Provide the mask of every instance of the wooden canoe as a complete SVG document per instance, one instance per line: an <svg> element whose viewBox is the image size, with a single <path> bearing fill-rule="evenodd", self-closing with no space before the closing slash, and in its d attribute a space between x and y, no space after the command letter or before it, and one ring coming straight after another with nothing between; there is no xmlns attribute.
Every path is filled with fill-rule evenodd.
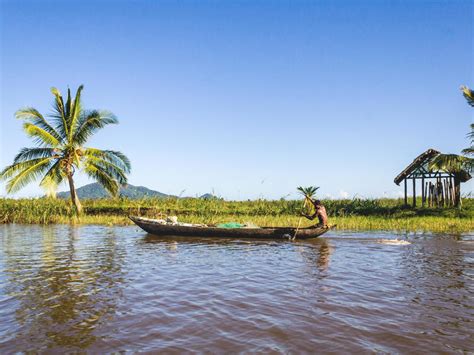
<svg viewBox="0 0 474 355"><path fill-rule="evenodd" d="M129 217L134 223L147 232L154 235L159 236L199 237L222 238L233 238L238 239L242 238L265 239L292 239L296 235L296 239L306 239L317 238L329 230L334 227L317 227L299 228L297 232L295 227L274 227L252 228L229 228L184 226L176 225L164 224L145 218L130 216Z"/></svg>

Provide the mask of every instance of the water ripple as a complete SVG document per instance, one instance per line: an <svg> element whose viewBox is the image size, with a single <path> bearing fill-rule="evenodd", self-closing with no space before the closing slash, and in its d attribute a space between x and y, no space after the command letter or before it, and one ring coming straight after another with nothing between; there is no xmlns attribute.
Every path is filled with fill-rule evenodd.
<svg viewBox="0 0 474 355"><path fill-rule="evenodd" d="M136 228L5 225L0 228L0 352L70 352L165 351L171 353L196 352L276 352L280 353L321 352L468 352L474 350L472 331L474 319L474 246L472 235L395 235L388 233L334 233L314 241L288 242L211 240L199 239L167 239L148 236Z"/></svg>

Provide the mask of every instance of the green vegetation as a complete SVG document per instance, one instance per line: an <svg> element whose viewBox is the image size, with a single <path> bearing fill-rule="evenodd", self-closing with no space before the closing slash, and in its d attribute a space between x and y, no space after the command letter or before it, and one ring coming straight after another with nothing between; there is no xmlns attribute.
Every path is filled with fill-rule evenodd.
<svg viewBox="0 0 474 355"><path fill-rule="evenodd" d="M132 224L127 215L138 215L158 218L162 215L177 215L181 221L212 224L233 221L242 223L250 222L263 226L296 226L300 218L299 214L303 203L298 200L285 200L269 201L265 200L247 201L226 201L218 199L207 200L186 198L150 199L133 200L119 199L83 200L83 213L78 219L73 208L67 201L48 198L40 199L0 199L0 223L70 223L120 225ZM354 230L387 230L410 231L465 232L474 230L474 199L463 199L463 209L406 208L402 205L403 201L395 199L374 199L328 200L322 201L330 217L330 224L337 224L339 229ZM303 226L310 225L311 221L303 220ZM417 205L421 205L420 199Z"/></svg>
<svg viewBox="0 0 474 355"><path fill-rule="evenodd" d="M92 135L109 124L117 124L118 120L111 112L95 110L87 111L82 108L81 101L81 93L84 86L79 86L75 98L71 98L71 93L68 88L66 104L58 89L52 87L51 91L55 98L53 105L53 111L48 120L37 110L31 107L21 109L16 112L16 118L24 121L23 128L26 134L33 139L37 147L21 149L14 159L13 163L0 172L0 179L7 180L6 188L8 193L16 192L31 182L41 178L40 186L46 190L48 195L55 195L58 186L64 181L68 181L70 192L70 198L77 212L81 213L82 207L76 192L73 177L76 171L83 170L88 176L97 181L112 195L117 195L120 185L126 184L127 180L126 176L130 171L130 163L126 156L117 151L96 149L84 146Z"/></svg>

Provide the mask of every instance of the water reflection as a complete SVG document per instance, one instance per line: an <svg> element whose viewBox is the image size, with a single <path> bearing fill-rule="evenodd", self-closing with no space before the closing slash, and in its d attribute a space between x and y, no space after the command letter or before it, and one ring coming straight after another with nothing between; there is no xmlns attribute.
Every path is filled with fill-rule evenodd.
<svg viewBox="0 0 474 355"><path fill-rule="evenodd" d="M97 340L94 331L107 315L113 314L116 302L120 295L120 285L122 278L122 273L120 268L123 251L119 250L113 232L95 239L93 230L79 234L78 229L71 227L55 228L41 228L41 233L30 237L7 229L4 237L4 258L7 285L6 292L19 301L15 314L16 320L20 326L16 333L9 343L29 344L35 350L65 346L85 349ZM35 339L35 344L30 343L28 339ZM40 238L40 243L32 238Z"/></svg>
<svg viewBox="0 0 474 355"><path fill-rule="evenodd" d="M253 239L246 239L234 240L227 238L222 238L182 237L174 237L172 238L155 236L147 233L144 238L138 242L143 245L152 244L157 244L164 245L169 252L173 253L177 253L179 249L179 244L188 245L206 245L223 246L227 245L232 246L247 246L251 248L255 246L274 245L280 245L294 246L297 251L303 257L310 267L310 271L313 272L312 268L316 265L320 271L325 271L329 267L330 257L334 251L334 247L328 239L322 238L309 241L298 241L291 243L287 241L273 241Z"/></svg>
<svg viewBox="0 0 474 355"><path fill-rule="evenodd" d="M401 237L388 234L363 233L329 234L313 241L275 241L190 238L159 238L146 235L136 228L78 227L0 226L0 353L27 352L86 352L97 353L124 352L259 352L310 353L315 352L370 353L407 353L415 349L420 352L467 352L473 349L472 332L474 301L474 242L465 237L406 235L411 244L404 245L382 244L380 240Z"/></svg>
<svg viewBox="0 0 474 355"><path fill-rule="evenodd" d="M331 256L334 251L334 247L328 239L321 238L306 246L298 248L298 250L306 261L307 261L310 267L314 267L316 264L318 271L327 271L330 261Z"/></svg>

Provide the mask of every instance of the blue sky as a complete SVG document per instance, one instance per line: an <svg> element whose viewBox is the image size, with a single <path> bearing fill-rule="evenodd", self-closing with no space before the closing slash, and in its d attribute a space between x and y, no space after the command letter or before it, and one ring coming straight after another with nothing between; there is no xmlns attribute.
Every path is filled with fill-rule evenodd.
<svg viewBox="0 0 474 355"><path fill-rule="evenodd" d="M473 87L473 3L469 1L77 1L23 1L1 0L1 53L0 167L9 164L20 147L31 146L13 115L19 107L33 106L45 113L50 112L52 97L49 90L52 85L64 91L84 83L83 101L86 108L110 109L120 118L120 125L105 129L91 140L90 146L120 150L129 156L133 164L129 182L172 194L197 195L212 191L229 199L294 197L297 185L320 185L320 196L353 197L397 196L402 190L393 183L393 178L415 157L428 148L457 153L469 144L465 137L474 116L458 89L461 83ZM43 192L33 183L16 196L36 196ZM89 182L84 176L77 176L78 186ZM463 185L464 193L472 190L473 182ZM5 195L4 184L0 183L0 195Z"/></svg>

